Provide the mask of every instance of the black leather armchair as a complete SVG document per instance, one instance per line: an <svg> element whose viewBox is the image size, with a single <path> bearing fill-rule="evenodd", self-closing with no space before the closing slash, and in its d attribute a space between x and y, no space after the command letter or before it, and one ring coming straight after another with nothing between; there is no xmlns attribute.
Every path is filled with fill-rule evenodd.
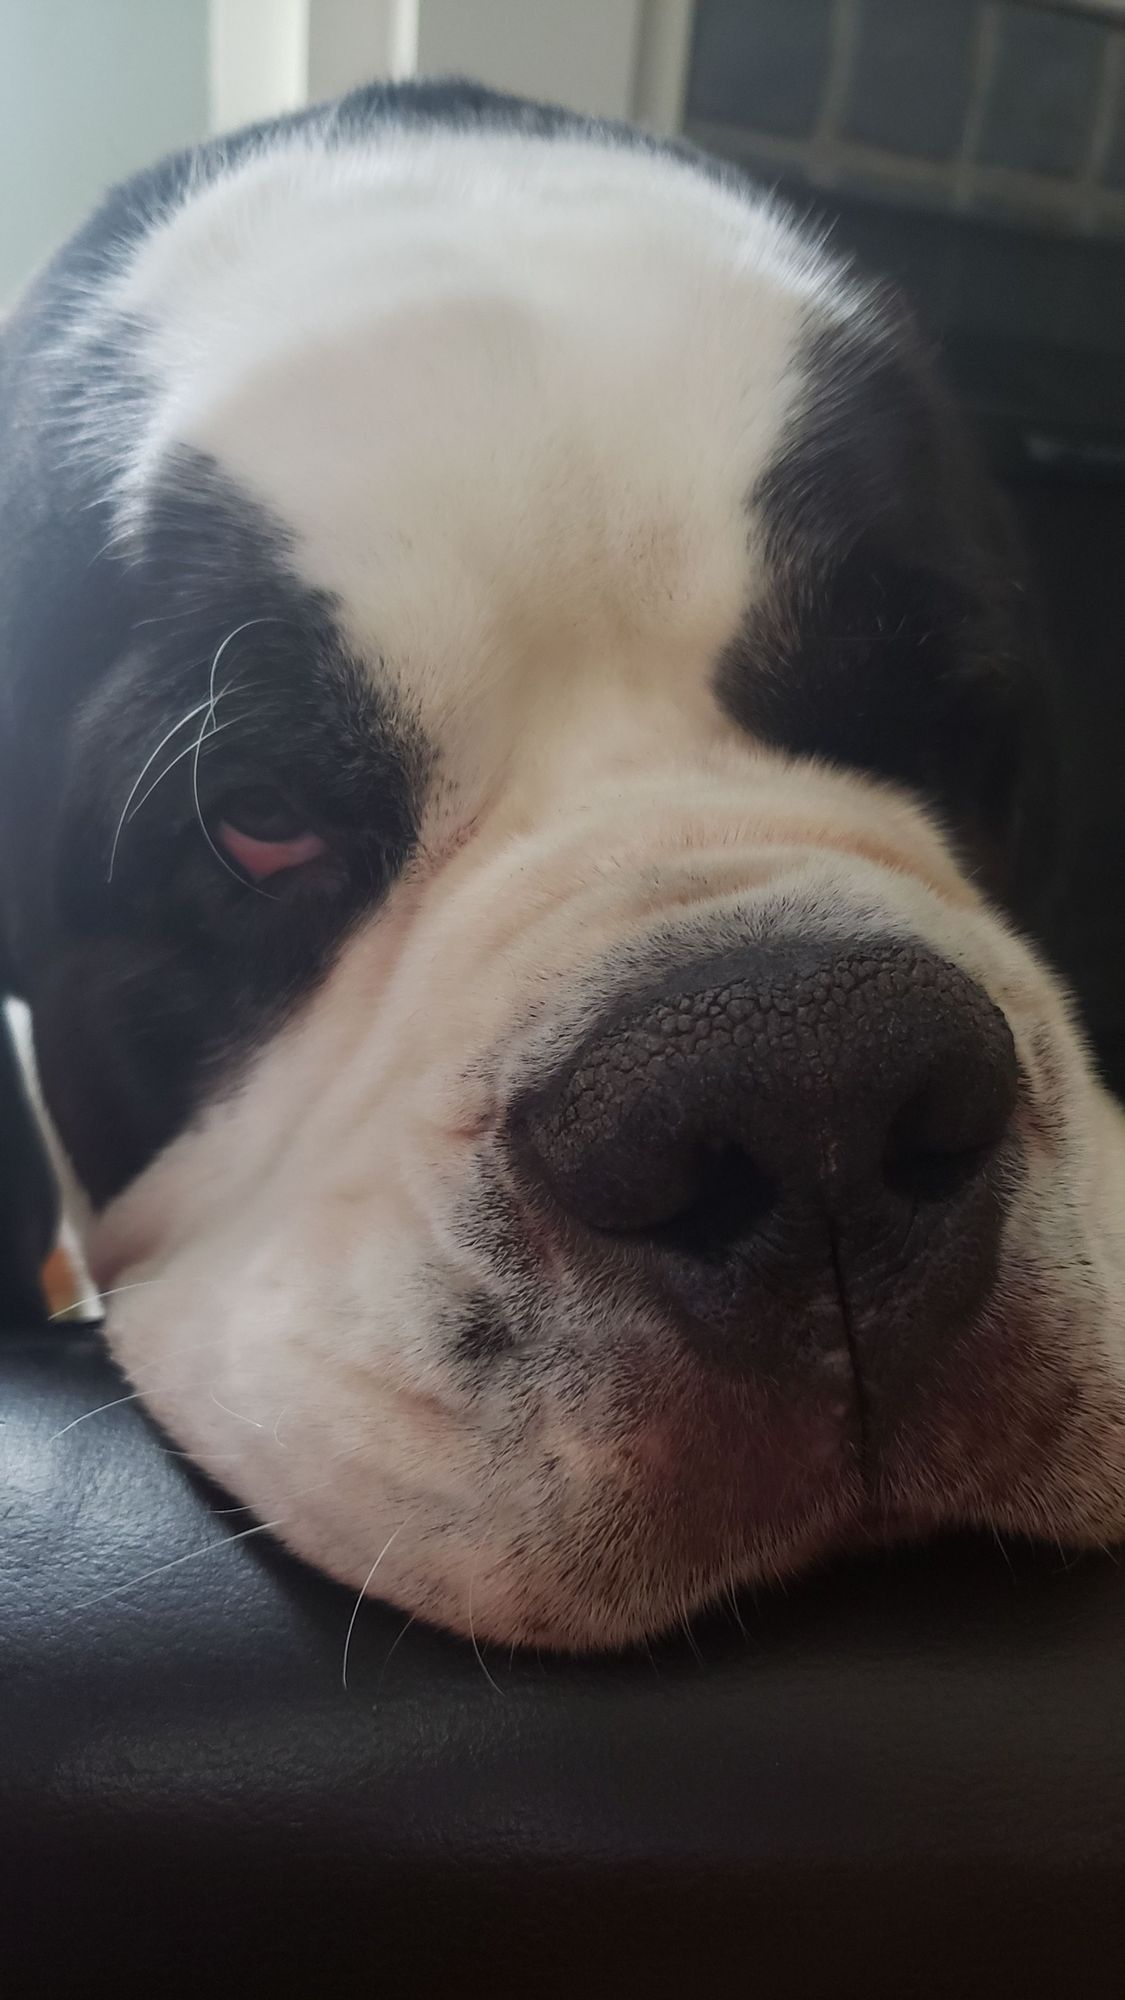
<svg viewBox="0 0 1125 2000"><path fill-rule="evenodd" d="M1108 1557L1075 1561L965 1542L840 1567L744 1606L640 1657L589 1664L483 1655L365 1603L343 1656L354 1600L290 1559L202 1483L141 1414L89 1328L12 1330L0 1345L4 1528L0 1554L0 1974L10 1995L169 1990L419 1994L1120 1995L1125 1989L1125 1569Z"/></svg>

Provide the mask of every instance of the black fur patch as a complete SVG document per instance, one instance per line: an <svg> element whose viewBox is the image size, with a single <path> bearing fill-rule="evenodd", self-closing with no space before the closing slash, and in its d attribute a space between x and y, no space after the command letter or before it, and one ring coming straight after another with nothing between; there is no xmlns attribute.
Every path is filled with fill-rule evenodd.
<svg viewBox="0 0 1125 2000"><path fill-rule="evenodd" d="M764 524L770 585L719 666L718 687L726 707L746 728L773 745L901 783L937 809L968 865L992 893L1026 915L1029 889L1040 881L1048 818L1042 786L1045 753L1044 686L1019 558L998 499L993 495L905 317L888 298L857 319L810 331L805 358L806 393L778 457L751 496Z"/></svg>
<svg viewBox="0 0 1125 2000"><path fill-rule="evenodd" d="M411 847L429 755L407 719L379 698L374 663L351 660L334 625L332 604L296 584L281 530L204 462L181 453L148 503L140 538L124 548L116 539L110 484L150 391L138 369L136 330L125 320L90 315L109 275L178 199L290 131L319 129L328 145L361 140L382 123L502 127L529 136L582 133L616 145L681 153L709 175L727 172L694 149L456 82L371 87L173 156L114 190L40 275L0 330L0 986L32 999L46 1094L65 1140L96 1202L121 1188L219 1085L240 1051L265 1039L278 1017L320 976L349 924L381 895ZM336 868L256 894L221 867L198 826L194 779L205 822L229 786L265 776L294 792L338 855ZM122 832L108 881L116 821L151 750L206 694L214 653L234 627L257 619L224 653L221 721L234 723L173 767ZM190 739L177 731L143 785Z"/></svg>
<svg viewBox="0 0 1125 2000"><path fill-rule="evenodd" d="M511 1351L515 1344L514 1333L500 1305L482 1295L469 1301L457 1322L454 1343L455 1354L462 1363L482 1366Z"/></svg>
<svg viewBox="0 0 1125 2000"><path fill-rule="evenodd" d="M424 744L378 692L377 662L354 660L337 634L330 601L300 585L288 564L285 534L204 459L181 452L169 465L120 564L120 588L129 595L129 644L76 707L52 805L52 832L26 954L44 1088L76 1166L97 1202L132 1178L249 1049L260 1044L322 975L351 924L379 901L410 853L428 763ZM296 821L326 839L327 858L255 888L226 866L208 839L228 800L264 788L288 801Z"/></svg>

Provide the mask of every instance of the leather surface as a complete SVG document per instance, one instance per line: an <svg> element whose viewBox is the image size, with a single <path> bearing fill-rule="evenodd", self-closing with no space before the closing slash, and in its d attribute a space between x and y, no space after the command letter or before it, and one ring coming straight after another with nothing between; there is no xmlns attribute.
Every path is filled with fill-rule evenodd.
<svg viewBox="0 0 1125 2000"><path fill-rule="evenodd" d="M744 1632L728 1613L640 1657L594 1663L484 1656L367 1603L354 1623L345 1690L341 1667L354 1600L257 1535L233 1542L248 1517L199 1480L131 1401L91 1412L127 1392L92 1332L52 1330L0 1342L0 1855L0 1972L7 1994L145 1991L470 1994L1115 1994L1125 1993L1125 1569L1107 1556L1078 1561L962 1541L836 1567L741 1606Z"/></svg>
<svg viewBox="0 0 1125 2000"><path fill-rule="evenodd" d="M36 1322L46 1316L38 1273L51 1247L59 1217L55 1189L18 1064L14 1040L3 1002L5 988L0 964L0 1330L11 1324Z"/></svg>

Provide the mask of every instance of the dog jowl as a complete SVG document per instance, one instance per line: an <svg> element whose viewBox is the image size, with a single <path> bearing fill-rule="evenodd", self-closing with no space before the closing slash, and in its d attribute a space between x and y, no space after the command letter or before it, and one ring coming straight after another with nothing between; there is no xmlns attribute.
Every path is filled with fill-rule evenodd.
<svg viewBox="0 0 1125 2000"><path fill-rule="evenodd" d="M0 362L0 628L4 971L32 1006L44 1097L89 1204L88 1241L115 1352L165 1427L305 1558L426 1618L479 1636L580 1649L655 1633L720 1592L836 1548L969 1522L1083 1545L1125 1535L1125 1139L1056 982L1025 938L1046 828L1037 781L1040 692L1025 597L1008 533L901 308L833 260L768 199L685 149L454 87L376 90L168 162L115 194L33 285L5 327Z"/></svg>

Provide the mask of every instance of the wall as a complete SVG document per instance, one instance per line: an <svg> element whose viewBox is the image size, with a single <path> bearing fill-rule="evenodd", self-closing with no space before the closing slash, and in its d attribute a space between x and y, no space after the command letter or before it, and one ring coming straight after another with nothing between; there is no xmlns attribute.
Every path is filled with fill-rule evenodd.
<svg viewBox="0 0 1125 2000"><path fill-rule="evenodd" d="M1040 0L697 0L685 113L691 134L758 171L905 206L945 209L1057 230L1125 237L1125 6L1040 4Z"/></svg>
<svg viewBox="0 0 1125 2000"><path fill-rule="evenodd" d="M339 92L376 76L468 72L492 84L611 116L631 116L661 132L679 128L693 0L0 0L0 309L43 256L79 222L105 186L181 144Z"/></svg>
<svg viewBox="0 0 1125 2000"><path fill-rule="evenodd" d="M102 188L174 147L197 140L206 131L208 114L208 0L0 0L0 304L9 300L39 262L85 216Z"/></svg>

